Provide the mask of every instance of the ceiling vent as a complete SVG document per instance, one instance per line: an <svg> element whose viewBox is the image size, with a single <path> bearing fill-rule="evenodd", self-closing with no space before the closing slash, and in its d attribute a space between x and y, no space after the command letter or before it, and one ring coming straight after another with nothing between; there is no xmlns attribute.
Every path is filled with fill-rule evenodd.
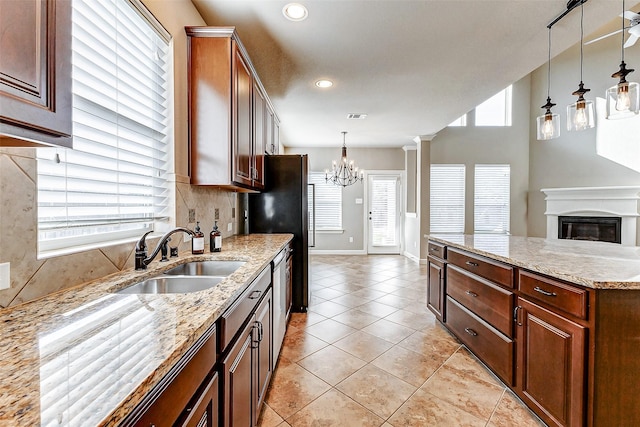
<svg viewBox="0 0 640 427"><path fill-rule="evenodd" d="M367 114L361 113L349 113L347 116L348 119L365 119L367 116Z"/></svg>

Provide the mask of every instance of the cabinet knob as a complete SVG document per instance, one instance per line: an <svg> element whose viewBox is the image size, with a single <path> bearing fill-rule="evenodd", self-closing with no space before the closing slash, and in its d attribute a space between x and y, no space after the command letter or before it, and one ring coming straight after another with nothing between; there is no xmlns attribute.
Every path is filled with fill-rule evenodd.
<svg viewBox="0 0 640 427"><path fill-rule="evenodd" d="M262 291L258 290L256 290L250 294L248 298L251 299L258 299L261 294Z"/></svg>

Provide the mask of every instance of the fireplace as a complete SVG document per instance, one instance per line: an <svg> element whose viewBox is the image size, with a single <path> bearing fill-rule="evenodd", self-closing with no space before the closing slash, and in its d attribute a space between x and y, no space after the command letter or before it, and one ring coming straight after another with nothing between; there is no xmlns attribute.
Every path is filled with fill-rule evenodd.
<svg viewBox="0 0 640 427"><path fill-rule="evenodd" d="M557 239L570 238L584 240L599 240L619 243L624 246L636 246L640 233L640 186L620 186L612 187L549 188L540 190L546 195L547 239ZM561 218L568 218L568 222L561 222Z"/></svg>
<svg viewBox="0 0 640 427"><path fill-rule="evenodd" d="M621 244L621 233L622 217L598 217L576 216L558 216L558 238L563 239L580 240L599 241L615 243Z"/></svg>

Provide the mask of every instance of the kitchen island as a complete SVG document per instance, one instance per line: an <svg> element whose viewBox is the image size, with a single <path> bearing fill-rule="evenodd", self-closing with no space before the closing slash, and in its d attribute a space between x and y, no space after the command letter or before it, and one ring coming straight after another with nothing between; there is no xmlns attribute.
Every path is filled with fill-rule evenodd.
<svg viewBox="0 0 640 427"><path fill-rule="evenodd" d="M559 426L640 425L639 385L640 365L637 361L640 337L640 248L609 243L520 237L500 235L478 234L474 235L429 235L429 280L427 305L445 325L533 410L549 425Z"/></svg>
<svg viewBox="0 0 640 427"><path fill-rule="evenodd" d="M220 316L270 263L292 238L289 234L258 235L227 237L222 252L202 255L185 254L166 262L153 261L147 270L136 271L132 269L50 295L38 300L0 311L0 424L13 426L58 425L106 426L117 425L130 414L184 356L213 326ZM246 263L211 289L187 294L118 294L113 292L186 262L201 260L240 260Z"/></svg>

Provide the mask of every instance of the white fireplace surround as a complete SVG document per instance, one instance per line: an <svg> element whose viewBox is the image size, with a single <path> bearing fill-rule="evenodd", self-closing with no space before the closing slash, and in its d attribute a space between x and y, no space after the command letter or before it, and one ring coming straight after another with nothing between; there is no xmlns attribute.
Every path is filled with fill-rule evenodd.
<svg viewBox="0 0 640 427"><path fill-rule="evenodd" d="M640 186L614 186L610 187L549 188L540 190L546 195L547 239L558 239L558 216L588 216L611 217L621 217L621 244L627 246L636 246L637 241L638 219L640 215Z"/></svg>

